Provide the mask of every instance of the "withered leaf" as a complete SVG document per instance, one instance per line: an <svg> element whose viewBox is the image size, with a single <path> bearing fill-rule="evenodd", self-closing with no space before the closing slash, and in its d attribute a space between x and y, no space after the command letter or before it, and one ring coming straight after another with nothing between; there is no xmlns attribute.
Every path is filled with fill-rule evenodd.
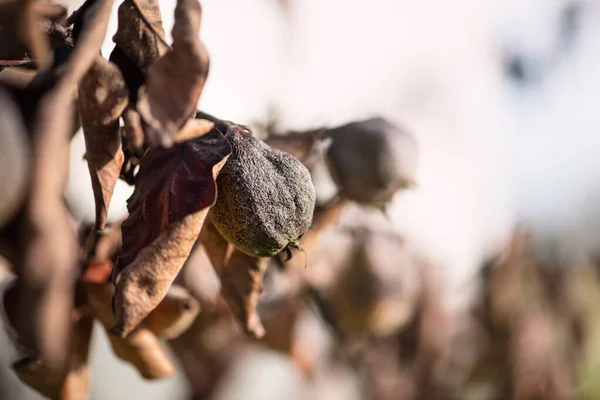
<svg viewBox="0 0 600 400"><path fill-rule="evenodd" d="M246 333L255 337L260 338L264 336L265 330L256 309L259 297L262 287L262 280L268 265L269 258L259 258L253 257L235 249L232 254L224 270L219 273L222 283L222 293L236 317L237 317Z"/></svg>
<svg viewBox="0 0 600 400"><path fill-rule="evenodd" d="M176 285L172 285L165 297L157 307L148 315L144 321L144 325L157 336L162 338L173 339L177 337L190 327L200 310L199 304L184 287Z"/></svg>
<svg viewBox="0 0 600 400"><path fill-rule="evenodd" d="M177 143L188 141L205 135L211 132L214 127L214 122L210 121L206 119L196 119L196 118L187 121L180 131L175 134L174 141Z"/></svg>
<svg viewBox="0 0 600 400"><path fill-rule="evenodd" d="M133 261L140 250L154 241L168 225L182 219L187 215L200 211L213 205L216 201L217 191L215 179L231 152L231 146L220 132L214 130L209 134L191 141L179 144L169 149L159 148L151 148L142 158L139 171L135 178L135 191L128 201L129 216L122 225L123 241L123 256L119 258L117 273Z"/></svg>
<svg viewBox="0 0 600 400"><path fill-rule="evenodd" d="M23 252L18 268L18 275L16 303L17 315L14 326L25 343L37 350L40 360L51 373L60 374L68 369L68 349L71 342L71 314L73 307L73 291L76 280L77 242L63 196L68 174L68 156L74 110L73 96L77 83L90 67L99 52L106 31L112 0L96 0L83 17L84 22L79 40L70 57L60 67L40 72L40 76L52 76L47 85L42 85L43 90L35 114L35 121L32 126L34 164L28 201L25 208L20 240Z"/></svg>
<svg viewBox="0 0 600 400"><path fill-rule="evenodd" d="M117 275L115 296L113 301L116 321L110 332L120 337L125 337L161 303L190 253L200 231L208 210L208 208L186 216L182 219L168 225L158 238L139 252L135 260Z"/></svg>
<svg viewBox="0 0 600 400"><path fill-rule="evenodd" d="M145 379L158 379L170 376L175 373L175 368L165 352L158 339L152 332L140 325L126 338L120 338L112 335L108 335L112 347L116 355L121 359L132 364L140 373ZM105 329L109 329L114 323L114 317L111 308L111 298L114 292L114 287L111 283L105 284L101 284L89 282L83 282L90 303L95 313L96 318L101 322Z"/></svg>
<svg viewBox="0 0 600 400"><path fill-rule="evenodd" d="M127 144L130 149L134 151L140 151L144 143L144 137L142 127L141 118L136 110L130 104L125 110L122 116L123 117L124 125L125 136L127 139Z"/></svg>
<svg viewBox="0 0 600 400"><path fill-rule="evenodd" d="M217 190L215 180L231 151L229 143L218 131L214 130L209 134L191 141L176 145L169 149L151 148L142 159L135 183L135 191L128 201L129 217L122 225L123 239L123 256L119 258L114 274L117 287L115 299L116 311L116 323L113 333L124 337L161 302L188 256L198 236L208 209L216 202Z"/></svg>
<svg viewBox="0 0 600 400"><path fill-rule="evenodd" d="M89 348L92 336L94 317L90 314L74 312L73 341L70 351L69 369L67 374L57 374L47 368L42 361L33 356L28 356L14 363L12 368L17 376L21 381L45 396L54 400L87 400L89 395L89 368L88 364Z"/></svg>
<svg viewBox="0 0 600 400"><path fill-rule="evenodd" d="M200 3L196 0L178 0L176 5L174 27L172 32L173 40L172 49L153 63L146 73L146 84L139 89L137 108L145 125L145 133L151 145L160 145L167 148L173 144L173 137L194 114L209 70L209 58L204 46L198 37L202 13Z"/></svg>
<svg viewBox="0 0 600 400"><path fill-rule="evenodd" d="M5 60L12 60L23 59L28 53L35 61L46 60L50 55L50 43L44 36L43 32L38 25L39 21L46 17L44 10L38 5L36 1L28 0L20 0L16 1L4 1L0 2L0 43L0 59ZM63 13L65 8L55 5L54 9L60 8Z"/></svg>
<svg viewBox="0 0 600 400"><path fill-rule="evenodd" d="M79 94L78 98L86 147L86 156L91 177L96 207L96 229L105 229L108 210L116 182L119 176L124 159L119 128L119 119L128 102L128 90L123 77L117 66L99 56L79 84L78 90Z"/></svg>
<svg viewBox="0 0 600 400"><path fill-rule="evenodd" d="M217 229L211 221L208 215L199 236L199 240L206 252L212 266L219 276L224 273L225 267L233 250L233 246L227 242L227 240L219 233Z"/></svg>
<svg viewBox="0 0 600 400"><path fill-rule="evenodd" d="M26 195L28 177L30 166L30 150L26 139L24 124L17 107L4 89L0 88L0 133L0 179L0 187L4 188L0 199L0 229L14 217L16 213L21 207Z"/></svg>
<svg viewBox="0 0 600 400"><path fill-rule="evenodd" d="M118 13L118 28L113 40L118 48L135 64L140 71L145 72L150 65L159 57L166 53L169 48L166 42L164 30L162 24L162 18L157 0L126 0L119 6Z"/></svg>

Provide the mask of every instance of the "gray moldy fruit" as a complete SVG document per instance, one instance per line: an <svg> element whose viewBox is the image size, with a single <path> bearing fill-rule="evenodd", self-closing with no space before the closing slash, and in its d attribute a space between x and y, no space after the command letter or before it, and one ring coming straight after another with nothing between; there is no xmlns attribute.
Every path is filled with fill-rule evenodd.
<svg viewBox="0 0 600 400"><path fill-rule="evenodd" d="M361 204L381 207L388 203L398 190L408 188L414 184L418 157L418 148L416 140L413 136L382 118L374 118L366 120L354 122L328 130L325 136L334 139L327 153L327 161L332 177L340 188L349 199Z"/></svg>
<svg viewBox="0 0 600 400"><path fill-rule="evenodd" d="M204 114L199 115L216 123L215 128L222 132L232 145L232 153L221 171L217 180L218 191L217 200L210 212L211 220L221 235L242 252L257 257L271 257L283 250L291 243L296 242L311 226L316 197L310 174L303 164L287 153L273 149L260 140L252 136L248 130L238 125L217 120Z"/></svg>

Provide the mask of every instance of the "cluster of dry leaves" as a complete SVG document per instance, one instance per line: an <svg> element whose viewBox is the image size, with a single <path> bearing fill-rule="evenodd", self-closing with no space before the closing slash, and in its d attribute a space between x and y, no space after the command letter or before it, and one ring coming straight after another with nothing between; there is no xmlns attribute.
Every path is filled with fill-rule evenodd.
<svg viewBox="0 0 600 400"><path fill-rule="evenodd" d="M2 315L6 329L23 355L12 367L22 381L52 399L86 399L89 393L88 355L94 319L104 325L116 356L132 365L146 379L160 379L176 372L160 341L164 338L180 359L197 398L209 398L245 346L256 343L290 356L309 381L339 364L351 366L365 389L365 399L568 399L591 392L585 354L595 330L594 300L600 295L594 263L573 269L538 263L526 234L517 230L505 254L492 261L481 276L482 294L471 313L450 313L443 303L444 284L436 267L408 247L403 238L390 231L367 226L347 230L336 225L341 213L352 202L383 209L397 191L413 186L417 152L415 139L382 119L361 121L333 129L268 136L267 144L292 154L309 169L324 161L340 189L338 197L316 207L311 227L295 246L305 252L292 256L290 248L268 259L245 254L226 241L213 224L208 212L217 200L217 178L232 152L227 130L246 129L195 111L209 68L209 59L199 36L202 13L198 0L177 0L171 46L166 41L158 5L155 0L125 0L119 7L115 46L108 60L100 56L113 0L88 0L67 19L65 8L42 0L1 0L0 5L0 114L0 252L16 275L3 290ZM75 228L63 195L67 177L70 139L82 127L96 206L95 224ZM325 351L297 332L302 315L316 312L335 339L335 349ZM128 205L129 215L117 223L107 224L107 211L118 178L136 186Z"/></svg>

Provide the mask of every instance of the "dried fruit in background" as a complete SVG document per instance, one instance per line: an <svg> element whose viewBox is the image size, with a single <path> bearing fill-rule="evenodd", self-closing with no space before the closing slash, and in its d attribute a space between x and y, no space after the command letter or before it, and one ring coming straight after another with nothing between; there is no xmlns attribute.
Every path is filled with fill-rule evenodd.
<svg viewBox="0 0 600 400"><path fill-rule="evenodd" d="M382 118L375 118L367 120L355 122L328 130L325 136L334 139L327 153L327 158L331 174L343 193L350 199L361 204L384 207L398 190L408 188L416 183L416 173L418 157L418 148L416 140L413 136Z"/></svg>
<svg viewBox="0 0 600 400"><path fill-rule="evenodd" d="M128 103L128 90L123 77L117 66L99 56L79 83L79 93L78 100L86 146L86 157L91 178L96 208L96 229L104 229L110 202L116 182L119 176L124 159L121 143L119 124L120 117Z"/></svg>
<svg viewBox="0 0 600 400"><path fill-rule="evenodd" d="M421 289L419 274L420 265L415 256L399 236L390 233L365 230L354 232L355 240L354 249L350 263L339 278L327 298L340 326L344 331L356 333L367 333L377 336L386 336L401 329L410 321L416 310Z"/></svg>
<svg viewBox="0 0 600 400"><path fill-rule="evenodd" d="M198 236L208 210L216 202L217 190L215 180L231 151L230 145L218 131L214 130L209 134L175 146L169 149L151 148L143 158L136 179L135 191L128 201L129 216L122 225L123 237L123 254L115 268L116 291L115 296L116 325L112 331L123 338L160 303L189 255Z"/></svg>
<svg viewBox="0 0 600 400"><path fill-rule="evenodd" d="M178 0L175 10L175 20L172 33L173 39L172 48L154 62L146 72L146 82L140 89L138 95L137 109L144 123L144 131L151 145L160 145L164 147L170 147L173 143L173 137L195 113L198 101L208 74L209 64L208 54L198 36L202 14L200 3L196 0Z"/></svg>
<svg viewBox="0 0 600 400"><path fill-rule="evenodd" d="M297 160L288 154L271 148L238 125L227 123L216 123L216 129L223 130L233 149L232 155L218 178L219 196L210 214L212 222L223 237L239 250L256 257L271 257L299 239L310 228L315 202L315 191L308 170Z"/></svg>

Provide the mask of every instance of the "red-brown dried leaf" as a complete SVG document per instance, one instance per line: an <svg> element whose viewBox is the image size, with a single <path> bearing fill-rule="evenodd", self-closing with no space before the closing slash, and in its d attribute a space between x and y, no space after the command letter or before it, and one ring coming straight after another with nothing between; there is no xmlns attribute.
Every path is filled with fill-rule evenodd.
<svg viewBox="0 0 600 400"><path fill-rule="evenodd" d="M153 242L168 225L180 220L187 215L209 208L215 203L217 194L216 177L231 152L231 146L222 134L215 129L209 134L192 141L179 144L169 149L159 148L150 148L141 161L140 168L135 180L135 191L128 201L129 216L122 225L123 241L123 256L118 260L117 273L129 265L143 248Z"/></svg>
<svg viewBox="0 0 600 400"><path fill-rule="evenodd" d="M114 274L117 285L115 300L116 324L112 332L124 337L160 303L186 260L199 234L208 210L216 202L217 190L215 179L231 152L231 147L222 134L215 130L209 134L192 141L179 144L169 149L151 148L142 159L134 193L128 201L129 217L122 225L123 237L123 256L119 258Z"/></svg>
<svg viewBox="0 0 600 400"><path fill-rule="evenodd" d="M265 331L256 309L259 297L262 287L262 280L270 259L253 257L235 249L232 253L225 270L220 273L222 284L222 293L233 312L236 316L247 334L259 338L264 337Z"/></svg>
<svg viewBox="0 0 600 400"><path fill-rule="evenodd" d="M78 100L86 146L86 157L91 177L96 209L96 229L101 230L105 228L108 210L116 182L119 177L124 159L119 128L119 119L128 103L128 90L123 77L117 66L99 56L90 69L79 83L78 92Z"/></svg>
<svg viewBox="0 0 600 400"><path fill-rule="evenodd" d="M159 59L155 61L146 73L146 84L139 89L137 108L145 125L145 133L151 145L160 145L166 147L172 146L174 136L194 114L209 70L209 59L205 48L198 36L202 14L200 3L196 0L178 0L175 12L175 21L172 33L173 39L172 49Z"/></svg>

